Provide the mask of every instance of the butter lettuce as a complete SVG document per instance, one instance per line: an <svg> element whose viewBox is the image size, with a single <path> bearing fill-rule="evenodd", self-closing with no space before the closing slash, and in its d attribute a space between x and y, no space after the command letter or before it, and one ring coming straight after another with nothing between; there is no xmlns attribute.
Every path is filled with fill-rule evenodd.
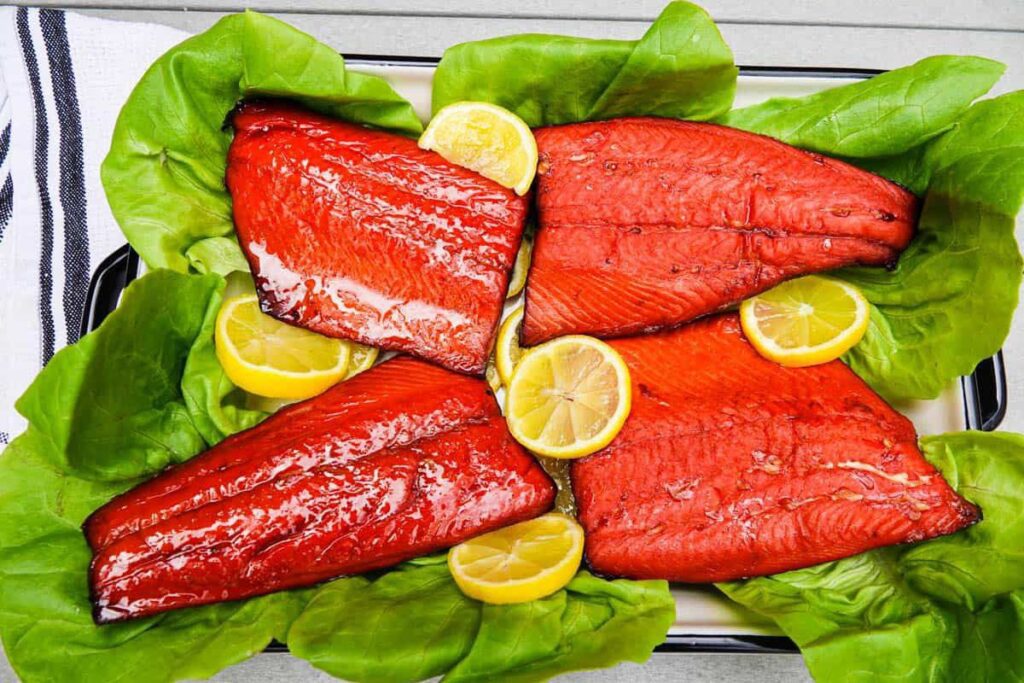
<svg viewBox="0 0 1024 683"><path fill-rule="evenodd" d="M663 639L675 616L675 604L665 581L606 581L581 571L567 587L546 598L518 605L485 605L464 596L456 586L441 556L433 561L410 563L377 579L360 577L337 580L320 590L288 632L289 649L295 654L341 679L363 681L415 681L443 674L445 682L543 680L566 671L604 667L625 660L643 662Z"/></svg>
<svg viewBox="0 0 1024 683"><path fill-rule="evenodd" d="M302 593L280 593L241 603L225 603L99 628L92 623L86 573L92 556L78 527L88 513L131 484L88 481L53 466L49 434L32 426L6 449L0 461L0 632L9 662L22 681L108 681L121 678L142 683L204 678L263 649L274 637L284 637L288 625L305 602Z"/></svg>
<svg viewBox="0 0 1024 683"><path fill-rule="evenodd" d="M138 83L119 115L108 154L100 172L112 212L131 243L150 267L188 271L190 265L202 272L224 273L244 265L239 252L223 240L234 241L230 198L224 185L227 150L233 134L225 119L242 98L259 95L288 98L335 117L415 135L423 128L412 107L381 78L347 70L338 52L279 20L253 12L227 16L207 31L181 42L156 61Z"/></svg>
<svg viewBox="0 0 1024 683"><path fill-rule="evenodd" d="M516 35L455 45L446 50L433 79L433 110L463 99L496 103L514 112L533 127L630 115L650 115L701 120L711 119L726 112L732 104L737 73L731 52L708 13L689 2L671 2L639 41L598 40L538 34Z"/></svg>
<svg viewBox="0 0 1024 683"><path fill-rule="evenodd" d="M198 339L211 334L207 324L219 304L223 280L216 276L190 276L158 270L133 283L125 292L121 306L107 318L100 330L56 354L17 405L30 425L0 456L0 634L11 665L24 681L108 681L116 677L142 682L206 677L261 650L274 638L285 639L288 625L305 604L305 592L284 592L244 602L218 604L100 628L93 625L86 581L91 554L79 526L94 509L169 464L185 460L207 447L192 418L212 405L201 401L189 409L180 384L189 371L187 360ZM215 379L223 374L218 366L211 374Z"/></svg>
<svg viewBox="0 0 1024 683"><path fill-rule="evenodd" d="M266 414L242 408L244 401L217 363L213 345L214 321L226 285L223 277L157 270L134 282L99 330L57 353L17 404L30 426L0 456L0 636L12 667L24 681L106 681L123 678L143 683L207 677L260 651L275 638L322 669L355 680L418 680L447 672L448 680L538 680L566 670L607 666L623 659L642 661L663 640L676 609L665 582L604 581L581 572L565 590L528 606L484 606L463 596L450 577L443 556L419 558L389 572L337 580L320 587L183 610L134 621L97 627L92 623L87 578L91 554L79 526L93 510L169 465L184 461L228 435L258 422Z"/></svg>
<svg viewBox="0 0 1024 683"><path fill-rule="evenodd" d="M1015 237L1015 219L1024 197L1024 93L1018 92L975 104L948 133L934 140L919 156L922 165L916 175L929 178L916 237L892 271L865 268L847 269L836 274L856 284L872 304L871 325L864 339L846 355L849 365L888 399L933 398L958 376L970 373L981 360L997 351L1007 336L1017 304L1023 263Z"/></svg>
<svg viewBox="0 0 1024 683"><path fill-rule="evenodd" d="M797 571L719 586L730 598L775 620L801 648L812 675L818 680L927 682L1019 680L1024 677L1024 497L1024 435L966 432L922 438L923 453L962 495L984 509L984 520L967 530L918 544L887 548Z"/></svg>
<svg viewBox="0 0 1024 683"><path fill-rule="evenodd" d="M905 152L948 130L973 101L990 90L1006 69L1000 62L972 56L932 56L906 67L895 69L863 81L830 89L801 98L775 98L756 105L731 111L718 120L725 125L771 136L795 146L832 155L859 158L888 157Z"/></svg>
<svg viewBox="0 0 1024 683"><path fill-rule="evenodd" d="M117 482L135 479L191 457L207 445L194 425L180 385L187 358L200 333L212 323L218 309L223 281L215 276L188 278L169 272L156 272L134 283L124 294L122 304L105 322L103 333L86 335L80 342L57 353L17 403L17 408L53 447L43 452L60 471L88 479Z"/></svg>

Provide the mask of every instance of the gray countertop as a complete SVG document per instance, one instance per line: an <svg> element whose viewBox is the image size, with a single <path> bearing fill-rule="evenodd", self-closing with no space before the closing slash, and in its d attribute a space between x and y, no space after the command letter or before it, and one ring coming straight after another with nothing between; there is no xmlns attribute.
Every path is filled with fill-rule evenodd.
<svg viewBox="0 0 1024 683"><path fill-rule="evenodd" d="M1020 0L965 0L955 3L944 0L860 0L848 3L819 2L815 0L699 0L715 18L741 65L894 68L931 54L972 53L1006 62L1008 71L993 93L1024 89L1024 3ZM223 0L39 0L26 4L63 7L106 18L160 23L195 32L205 29L225 13L248 7L277 15L347 54L439 56L449 44L510 33L529 32L565 33L591 37L638 38L667 0L562 0L300 0L254 0L238 5ZM570 674L558 680L586 683L621 681L730 681L758 683L810 680L800 657L793 655L719 655L654 655L646 665L627 664L608 670ZM333 681L301 660L281 654L263 654L220 673L214 680L225 682ZM1024 431L1024 324L1019 314L1005 349L1009 382L1009 410L1003 429ZM17 680L4 659L0 658L0 682Z"/></svg>

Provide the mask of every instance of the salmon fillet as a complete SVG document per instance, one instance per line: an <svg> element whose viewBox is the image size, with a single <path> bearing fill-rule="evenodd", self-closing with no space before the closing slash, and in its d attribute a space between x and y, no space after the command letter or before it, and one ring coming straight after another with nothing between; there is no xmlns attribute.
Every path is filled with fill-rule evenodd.
<svg viewBox="0 0 1024 683"><path fill-rule="evenodd" d="M605 337L625 336L674 326L722 309L795 276L847 266L893 264L912 238L918 207L914 195L884 179L834 159L803 151L769 138L712 124L649 118L631 118L544 128L536 132L539 155L537 202L539 226L527 288L523 340L529 346L563 334L584 333Z"/></svg>
<svg viewBox="0 0 1024 683"><path fill-rule="evenodd" d="M83 528L94 555L89 577L96 623L108 623L183 607L244 598L380 568L451 546L475 535L539 515L552 506L556 488L537 462L511 438L493 397L484 381L456 374L408 357L399 357L343 382L317 397L286 408L250 430L234 435L206 452L115 498L88 518Z"/></svg>
<svg viewBox="0 0 1024 683"><path fill-rule="evenodd" d="M610 342L630 367L633 385L632 412L619 436L606 449L572 464L571 477L581 522L586 532L586 557L593 570L608 575L703 583L772 574L849 556L881 546L924 540L956 531L979 520L979 510L955 493L919 451L914 428L840 361L807 368L785 368L761 357L744 338L737 315L725 314L699 321L676 331Z"/></svg>
<svg viewBox="0 0 1024 683"><path fill-rule="evenodd" d="M280 320L330 336L354 340L381 348L408 352L460 372L482 375L491 346L526 217L527 200L483 177L417 147L415 140L338 121L282 103L249 103L234 114L235 137L228 153L227 181L239 240L250 264L263 310Z"/></svg>

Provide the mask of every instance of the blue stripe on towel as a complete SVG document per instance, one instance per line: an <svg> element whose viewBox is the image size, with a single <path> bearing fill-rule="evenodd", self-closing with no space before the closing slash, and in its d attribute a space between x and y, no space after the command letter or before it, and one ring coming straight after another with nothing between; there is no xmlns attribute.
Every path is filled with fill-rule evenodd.
<svg viewBox="0 0 1024 683"><path fill-rule="evenodd" d="M40 201L41 250L39 276L40 289L39 300L39 312L42 335L41 361L45 365L54 354L55 338L52 308L52 297L53 283L52 279L53 233L53 213L47 185L48 125L38 65L29 27L27 7L19 7L17 11L17 29L32 90L35 115L35 147L34 151L35 175Z"/></svg>
<svg viewBox="0 0 1024 683"><path fill-rule="evenodd" d="M78 341L89 281L89 238L88 234L81 117L64 13L58 10L42 9L39 14L49 65L59 129L59 196L64 218L64 246L63 263L65 271L63 298L67 344Z"/></svg>
<svg viewBox="0 0 1024 683"><path fill-rule="evenodd" d="M1 187L0 185L0 243L2 243L6 228L13 215L13 183L12 178L9 174Z"/></svg>

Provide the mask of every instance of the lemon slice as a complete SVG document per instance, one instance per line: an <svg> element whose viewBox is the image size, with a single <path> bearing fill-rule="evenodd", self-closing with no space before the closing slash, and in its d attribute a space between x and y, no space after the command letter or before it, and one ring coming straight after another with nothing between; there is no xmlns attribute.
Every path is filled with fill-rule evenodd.
<svg viewBox="0 0 1024 683"><path fill-rule="evenodd" d="M493 104L467 101L454 103L443 108L435 114L417 143L423 149L435 151L450 162L473 170L505 187L512 189L521 196L529 190L535 175L538 157L536 142L528 125L512 112Z"/></svg>
<svg viewBox="0 0 1024 683"><path fill-rule="evenodd" d="M502 386L501 380L497 370L493 354L492 354L485 366L485 378L491 390L496 393Z"/></svg>
<svg viewBox="0 0 1024 683"><path fill-rule="evenodd" d="M606 343L588 336L566 336L545 343L529 350L519 360L507 388L506 417L511 434L521 444L535 453L556 458L579 458L597 451L607 445L620 431L629 413L631 402L630 373L620 355Z"/></svg>
<svg viewBox="0 0 1024 683"><path fill-rule="evenodd" d="M464 594L481 601L494 604L505 604L527 602L547 596L563 588L575 575L580 564L584 547L584 532L578 523L569 516L559 513L551 513L485 534L453 547L448 553L448 567L455 581Z"/></svg>
<svg viewBox="0 0 1024 683"><path fill-rule="evenodd" d="M351 349L350 359L344 379L348 379L372 367L379 355L379 349L354 342L348 342Z"/></svg>
<svg viewBox="0 0 1024 683"><path fill-rule="evenodd" d="M868 302L856 287L842 281L820 276L809 276L785 282L770 290L743 302L740 308L741 321L744 333L760 354L785 366L800 367L821 364L838 358L860 341L868 328L870 313Z"/></svg>
<svg viewBox="0 0 1024 683"><path fill-rule="evenodd" d="M280 322L261 312L256 295L246 295L229 299L223 304L216 322L215 341L217 357L231 381L248 392L269 398L302 399L319 394L345 376L349 363L351 347L348 342L327 337Z"/></svg>
<svg viewBox="0 0 1024 683"><path fill-rule="evenodd" d="M523 351L519 344L520 331L524 315L524 306L519 306L503 321L498 334L495 349L495 361L500 381L505 385L509 384L515 367L522 355Z"/></svg>
<svg viewBox="0 0 1024 683"><path fill-rule="evenodd" d="M525 287L529 268L532 256L532 251L533 245L531 240L524 238L521 243L514 266L506 299L510 299L518 295Z"/></svg>

